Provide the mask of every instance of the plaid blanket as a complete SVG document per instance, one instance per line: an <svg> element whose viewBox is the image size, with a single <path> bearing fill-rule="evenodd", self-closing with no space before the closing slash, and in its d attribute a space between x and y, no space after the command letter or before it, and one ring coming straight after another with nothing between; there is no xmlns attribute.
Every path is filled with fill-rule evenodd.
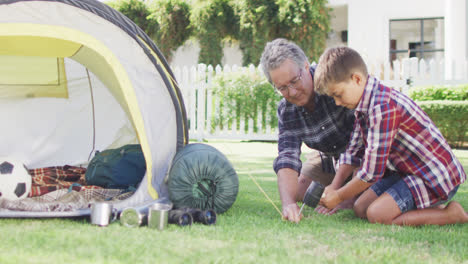
<svg viewBox="0 0 468 264"><path fill-rule="evenodd" d="M102 189L102 187L94 186L86 184L85 176L86 168L64 165L66 166L59 166L43 168L32 169L28 170L32 178L31 190L28 197L34 197L39 196L61 189L73 190L78 192L89 189Z"/></svg>
<svg viewBox="0 0 468 264"><path fill-rule="evenodd" d="M66 189L60 189L40 196L16 200L0 199L0 210L42 212L64 212L87 208L94 202L98 202L105 201L111 203L119 202L119 201L127 199L134 193L132 192L126 192L125 190L117 189L88 189L79 192L75 191L69 191Z"/></svg>
<svg viewBox="0 0 468 264"><path fill-rule="evenodd" d="M127 190L117 189L106 189L96 186L86 185L85 174L86 168L65 165L52 167L34 169L28 170L32 178L32 184L30 193L28 198L17 200L0 199L0 211L5 210L25 211L46 212L57 212L70 211L78 209L88 208L92 202L100 201L117 202L128 198L134 193Z"/></svg>

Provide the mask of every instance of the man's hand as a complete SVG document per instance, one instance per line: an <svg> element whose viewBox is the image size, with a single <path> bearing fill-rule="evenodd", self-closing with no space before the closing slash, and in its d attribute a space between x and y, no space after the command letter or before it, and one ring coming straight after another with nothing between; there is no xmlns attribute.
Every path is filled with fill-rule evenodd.
<svg viewBox="0 0 468 264"><path fill-rule="evenodd" d="M338 190L336 190L327 186L324 191L321 199L320 200L320 205L322 205L329 209L334 209L339 204L343 201L342 200L339 195L338 192Z"/></svg>
<svg viewBox="0 0 468 264"><path fill-rule="evenodd" d="M320 214L327 215L331 215L335 213L340 209L337 207L333 209L329 209L323 206L319 205L313 210L316 212Z"/></svg>
<svg viewBox="0 0 468 264"><path fill-rule="evenodd" d="M292 204L285 205L282 210L283 212L283 219L293 222L298 223L303 218L303 214L299 215L300 208L299 207L296 203L292 203Z"/></svg>

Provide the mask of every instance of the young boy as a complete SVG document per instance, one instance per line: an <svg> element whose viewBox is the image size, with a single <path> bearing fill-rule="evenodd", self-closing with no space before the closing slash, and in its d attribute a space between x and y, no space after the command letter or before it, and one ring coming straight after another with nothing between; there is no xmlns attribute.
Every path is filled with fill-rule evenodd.
<svg viewBox="0 0 468 264"><path fill-rule="evenodd" d="M468 222L468 215L458 202L452 201L446 207L442 206L455 195L460 184L466 180L465 172L441 133L431 120L410 98L394 89L384 86L375 78L369 75L364 61L356 51L346 47L330 48L321 57L315 73L315 86L318 93L326 94L333 97L336 104L355 110L355 118L354 129L347 149L340 157L339 170L347 170L351 167L359 167L355 177L343 187L337 188L342 185L344 179L336 178L325 190L320 203L330 209L343 201L363 192L355 203L353 208L358 217L366 218L373 223L404 225L423 225L427 224L442 225Z"/></svg>

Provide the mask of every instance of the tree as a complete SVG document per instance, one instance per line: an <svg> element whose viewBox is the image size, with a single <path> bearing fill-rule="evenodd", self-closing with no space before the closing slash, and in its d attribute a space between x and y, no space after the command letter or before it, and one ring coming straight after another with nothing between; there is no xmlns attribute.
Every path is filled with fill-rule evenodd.
<svg viewBox="0 0 468 264"><path fill-rule="evenodd" d="M243 65L253 64L257 65L266 42L279 36L278 6L275 1L267 0L241 0L236 2L235 9L240 21L240 29L239 34L240 48L243 53Z"/></svg>
<svg viewBox="0 0 468 264"><path fill-rule="evenodd" d="M227 0L195 0L192 5L191 24L194 30L195 35L199 41L200 45L199 63L202 63L215 65L220 64L223 56L223 40L230 37L232 38L236 38L238 33L238 18L235 16L231 1Z"/></svg>
<svg viewBox="0 0 468 264"><path fill-rule="evenodd" d="M147 35L151 36L155 34L159 30L159 26L156 20L148 19L150 12L144 2L139 0L120 0L106 3L111 7L122 13L140 27Z"/></svg>
<svg viewBox="0 0 468 264"><path fill-rule="evenodd" d="M173 51L183 44L189 37L194 36L199 40L200 46L199 63L216 65L221 63L223 55L223 43L226 39L237 40L243 53L243 65L258 64L264 47L267 42L279 37L284 37L297 43L305 52L311 61L316 61L325 48L326 35L330 27L329 22L330 18L329 10L326 6L327 0L203 0L153 0L152 6L148 9L144 1L138 0L119 0L108 4L124 14L132 20L146 32L157 44L166 58L170 60Z"/></svg>
<svg viewBox="0 0 468 264"><path fill-rule="evenodd" d="M298 45L302 48L311 61L318 61L320 55L326 47L326 36L330 29L330 14L329 16L330 9L326 5L328 1L326 0L298 0L294 1L282 0L278 0L279 10L278 16L279 20L279 31L281 36L294 41Z"/></svg>
<svg viewBox="0 0 468 264"><path fill-rule="evenodd" d="M273 1L265 0L242 0L237 2L236 7L236 12L240 18L240 31L239 38L241 43L240 47L243 52L243 65L253 64L258 65L264 47L267 42L279 37L284 37L297 43L312 60L317 60L319 56L325 48L326 35L329 30L329 10L326 6L327 0L294 0L296 1L282 0Z"/></svg>
<svg viewBox="0 0 468 264"><path fill-rule="evenodd" d="M181 47L192 34L192 29L190 26L190 5L184 0L156 0L151 4L150 11L151 15L147 18L156 21L152 24L158 24L160 29L151 36L157 44L167 60L170 60L172 56L172 52L176 50L180 45Z"/></svg>

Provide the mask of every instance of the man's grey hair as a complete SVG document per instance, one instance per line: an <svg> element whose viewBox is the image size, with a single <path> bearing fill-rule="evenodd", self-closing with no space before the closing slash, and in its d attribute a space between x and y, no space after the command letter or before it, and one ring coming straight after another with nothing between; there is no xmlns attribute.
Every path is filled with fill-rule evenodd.
<svg viewBox="0 0 468 264"><path fill-rule="evenodd" d="M269 82L272 83L270 72L274 70L280 66L286 59L290 59L298 65L298 67L302 67L308 60L305 54L302 49L293 42L282 38L279 38L267 43L262 54L260 62L263 71Z"/></svg>

